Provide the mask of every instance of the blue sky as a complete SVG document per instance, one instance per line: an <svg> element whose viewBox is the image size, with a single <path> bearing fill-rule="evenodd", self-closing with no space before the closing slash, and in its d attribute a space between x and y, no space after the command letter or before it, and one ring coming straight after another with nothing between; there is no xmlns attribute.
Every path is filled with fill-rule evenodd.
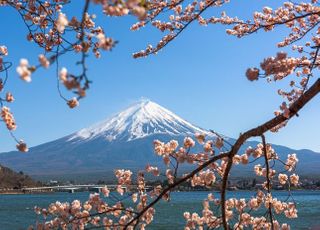
<svg viewBox="0 0 320 230"><path fill-rule="evenodd" d="M241 39L226 35L225 31L226 27L214 25L202 27L195 23L178 38L157 55L136 60L131 57L132 53L144 48L148 43L155 44L161 37L161 33L150 27L137 32L132 32L128 29L134 20L129 17L113 19L97 13L97 23L103 26L108 36L115 38L119 43L112 52L102 53L102 58L97 60L90 56L88 77L94 82L88 94L77 109L70 110L58 96L54 68L38 71L34 74L32 83L28 84L21 81L15 71L15 67L11 69L7 90L13 91L16 101L11 106L18 125L15 135L24 139L31 147L64 136L105 118L121 110L142 97L150 99L167 108L192 123L207 129L213 129L232 137L236 137L241 133L273 117L273 111L277 109L282 100L276 93L277 89L287 85L284 83L268 83L264 81L250 82L244 77L247 67L258 66L264 57L275 55L279 51L275 45L284 36L284 30L268 33L263 32ZM275 134L268 134L266 141L299 149L306 148L320 151L319 136L320 125L318 121L320 114L319 105L320 99L318 97L304 108L299 117L292 120L286 128ZM27 31L18 15L12 9L0 7L0 23L2 30L0 44L5 44L9 50L8 60L12 61L16 67L21 57L28 58L31 63L36 63L38 54L42 52L32 43L26 42L25 37ZM265 5L275 6L277 1L261 1L232 2L226 7L211 11L206 14L215 14L225 9L231 16L247 17L254 11ZM3 126L0 144L0 152L14 149L15 144ZM61 66L76 72L74 54L60 59ZM78 0L72 7L66 7L65 12L80 14L81 5ZM90 10L100 9L96 7Z"/></svg>

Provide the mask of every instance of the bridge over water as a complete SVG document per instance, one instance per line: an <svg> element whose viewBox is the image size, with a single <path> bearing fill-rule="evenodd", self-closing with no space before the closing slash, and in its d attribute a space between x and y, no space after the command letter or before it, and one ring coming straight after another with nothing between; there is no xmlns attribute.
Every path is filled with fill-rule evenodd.
<svg viewBox="0 0 320 230"><path fill-rule="evenodd" d="M71 185L51 186L37 187L23 188L22 191L26 193L41 192L66 192L73 193L77 191L89 191L100 192L102 188L106 187L111 191L112 191L116 190L117 186L113 184L109 185L100 185L92 184L88 184L86 185ZM138 189L136 185L131 185L129 189L134 190ZM150 190L153 188L150 186L146 186L145 188L146 190ZM127 191L127 187L125 186L120 187L126 192Z"/></svg>

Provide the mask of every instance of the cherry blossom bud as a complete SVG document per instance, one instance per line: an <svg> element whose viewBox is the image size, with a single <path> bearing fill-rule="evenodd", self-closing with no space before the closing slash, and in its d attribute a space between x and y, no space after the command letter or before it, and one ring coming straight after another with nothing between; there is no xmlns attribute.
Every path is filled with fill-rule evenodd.
<svg viewBox="0 0 320 230"><path fill-rule="evenodd" d="M31 82L31 71L29 67L29 64L27 59L21 59L20 61L20 65L16 68L18 74L19 74L21 79L27 82Z"/></svg>
<svg viewBox="0 0 320 230"><path fill-rule="evenodd" d="M290 176L290 180L291 184L295 185L296 187L299 183L299 176L295 174L293 174Z"/></svg>
<svg viewBox="0 0 320 230"><path fill-rule="evenodd" d="M195 136L197 140L200 144L203 144L205 140L205 134L200 133L196 133Z"/></svg>
<svg viewBox="0 0 320 230"><path fill-rule="evenodd" d="M48 68L50 64L49 60L42 54L41 54L38 56L40 64L45 68Z"/></svg>
<svg viewBox="0 0 320 230"><path fill-rule="evenodd" d="M248 70L247 68L246 75L246 77L249 78L247 79L251 81L258 80L259 74L259 69L255 68L249 68Z"/></svg>
<svg viewBox="0 0 320 230"><path fill-rule="evenodd" d="M68 24L68 21L66 15L62 13L60 13L56 22L57 30L61 33L63 33L65 29L65 28Z"/></svg>
<svg viewBox="0 0 320 230"><path fill-rule="evenodd" d="M108 188L107 187L106 185L105 187L101 188L101 190L102 194L106 197L108 197L110 192Z"/></svg>
<svg viewBox="0 0 320 230"><path fill-rule="evenodd" d="M23 140L19 140L21 141L16 145L17 149L21 152L28 152L29 150L26 144Z"/></svg>
<svg viewBox="0 0 320 230"><path fill-rule="evenodd" d="M14 101L14 99L13 95L9 92L7 92L6 95L6 101L9 102L9 103Z"/></svg>
<svg viewBox="0 0 320 230"><path fill-rule="evenodd" d="M194 140L191 139L193 138L187 137L185 138L184 139L184 147L186 148L190 148L194 146L195 144Z"/></svg>
<svg viewBox="0 0 320 230"><path fill-rule="evenodd" d="M285 174L279 174L278 177L279 183L283 185L286 184L287 180L288 180L288 176Z"/></svg>
<svg viewBox="0 0 320 230"><path fill-rule="evenodd" d="M2 55L7 56L8 54L8 50L6 46L0 46L0 55Z"/></svg>
<svg viewBox="0 0 320 230"><path fill-rule="evenodd" d="M68 105L71 109L76 107L79 106L79 102L78 101L75 97L73 98L67 102Z"/></svg>

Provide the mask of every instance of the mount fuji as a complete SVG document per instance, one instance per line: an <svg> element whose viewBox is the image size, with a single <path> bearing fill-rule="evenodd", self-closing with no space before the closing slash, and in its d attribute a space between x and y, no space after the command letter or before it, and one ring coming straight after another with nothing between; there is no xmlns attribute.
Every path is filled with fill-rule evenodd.
<svg viewBox="0 0 320 230"><path fill-rule="evenodd" d="M22 154L16 151L4 153L0 153L0 163L15 170L27 172L31 176L38 176L41 178L50 178L65 177L72 178L74 174L89 177L112 172L116 168L143 169L147 163L158 164L162 160L154 154L153 147L153 142L156 138L167 142L173 138L181 140L186 136L193 136L197 133L206 133L210 135L208 131L195 126L154 102L147 100L142 100L119 113L103 121L56 140L30 148L28 154Z"/></svg>
<svg viewBox="0 0 320 230"><path fill-rule="evenodd" d="M181 135L193 135L198 132L203 133L208 133L207 131L191 124L168 110L153 102L148 100L143 100L133 105L125 110L106 120L96 124L88 128L83 129L76 133L71 135L68 140L72 142L91 141L97 139L103 139L110 142L115 141L131 141L143 138L157 134L164 134L172 136Z"/></svg>
<svg viewBox="0 0 320 230"><path fill-rule="evenodd" d="M23 171L36 178L44 180L49 179L75 179L85 181L90 181L100 179L109 180L113 179L113 170L117 168L124 168L136 171L144 168L147 163L154 165L162 165L162 159L154 154L153 147L153 142L156 138L162 141L167 141L174 139L181 141L187 136L193 136L197 133L203 133L211 135L208 131L192 124L186 121L175 114L152 101L146 100L142 100L119 113L103 121L74 133L56 140L30 148L29 153L25 154L15 151L0 154L0 163L17 171ZM293 150L287 147L274 145L275 150L281 157L286 158L287 154L295 152L300 159L298 169L300 169L307 175L319 175L318 170L318 166L320 163L320 154L309 150ZM257 142L248 142L246 145L256 146ZM232 143L234 139L228 137L228 141ZM239 172L245 173L245 169L241 168ZM252 170L252 167L246 167L246 170Z"/></svg>

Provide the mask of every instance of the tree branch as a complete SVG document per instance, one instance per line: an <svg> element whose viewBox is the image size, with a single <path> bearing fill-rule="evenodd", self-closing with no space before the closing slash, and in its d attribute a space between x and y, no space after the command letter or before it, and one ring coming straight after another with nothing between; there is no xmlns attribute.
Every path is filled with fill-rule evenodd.
<svg viewBox="0 0 320 230"><path fill-rule="evenodd" d="M270 172L269 159L268 159L266 143L265 136L263 135L261 135L263 147L265 161L266 167L266 172L267 188L268 194L271 194L271 187L270 176ZM268 209L269 215L271 226L271 230L274 230L272 208L272 204L273 203L269 202L269 207Z"/></svg>
<svg viewBox="0 0 320 230"><path fill-rule="evenodd" d="M314 84L303 94L288 108L290 112L288 117L283 116L285 115L280 115L272 119L257 127L247 131L245 133L241 134L233 146L228 155L229 160L228 161L227 166L224 173L223 180L221 195L221 206L222 218L224 229L228 229L225 210L226 190L228 177L230 173L232 165L232 160L234 156L238 152L240 148L244 143L247 140L252 137L255 137L263 135L266 132L274 128L284 122L290 119L297 114L299 110L303 108L308 102L320 92L320 78L318 78Z"/></svg>

